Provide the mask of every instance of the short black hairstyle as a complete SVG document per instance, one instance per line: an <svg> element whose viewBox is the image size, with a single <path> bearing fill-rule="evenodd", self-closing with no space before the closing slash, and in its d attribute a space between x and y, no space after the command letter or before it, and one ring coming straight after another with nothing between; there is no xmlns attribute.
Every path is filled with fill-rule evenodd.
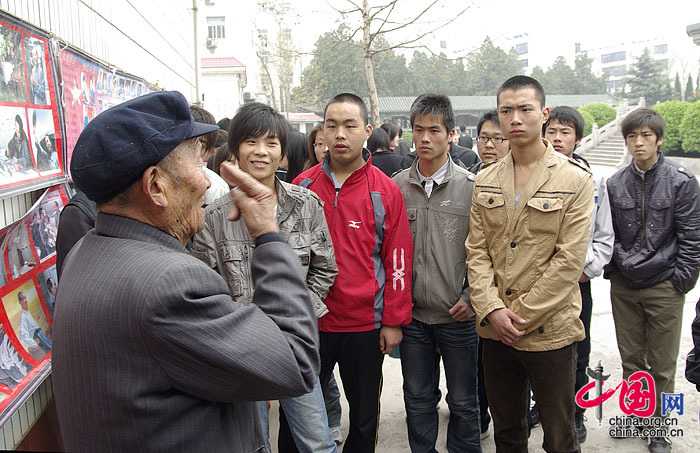
<svg viewBox="0 0 700 453"><path fill-rule="evenodd" d="M398 126L391 122L384 122L380 127L388 134L390 143L395 137L399 135L400 130Z"/></svg>
<svg viewBox="0 0 700 453"><path fill-rule="evenodd" d="M368 124L368 110L366 105L364 101L358 96L352 93L344 92L346 93L341 93L335 96L330 100L329 100L324 109L324 120L328 108L331 104L340 103L349 103L357 105L360 109L360 114L362 118L364 126Z"/></svg>
<svg viewBox="0 0 700 453"><path fill-rule="evenodd" d="M425 115L440 116L448 134L455 128L455 123L454 114L451 103L448 97L444 95L434 94L424 94L417 97L412 104L410 112L410 120L412 127L416 117Z"/></svg>
<svg viewBox="0 0 700 453"><path fill-rule="evenodd" d="M507 90L511 90L515 91L527 88L533 88L542 108L545 108L545 94L542 85L535 79L531 77L523 75L516 75L505 81L499 88L497 92L497 106L500 102L499 99L502 92Z"/></svg>
<svg viewBox="0 0 700 453"><path fill-rule="evenodd" d="M485 122L489 121L500 127L500 124L497 113L494 109L483 114L479 120L477 124L477 136L479 135L483 125Z"/></svg>
<svg viewBox="0 0 700 453"><path fill-rule="evenodd" d="M372 154L378 150L388 151L390 142L389 135L382 127L373 129L372 133L367 141L367 148Z"/></svg>
<svg viewBox="0 0 700 453"><path fill-rule="evenodd" d="M235 157L238 158L238 149L240 144L248 138L258 138L267 135L278 139L280 143L282 152L282 156L284 156L287 143L287 138L289 126L287 120L273 108L267 105L257 102L253 102L248 104L243 105L231 121L228 136L228 147Z"/></svg>
<svg viewBox="0 0 700 453"><path fill-rule="evenodd" d="M286 152L288 163L286 177L286 182L291 183L296 176L303 171L307 156L307 138L305 134L296 130L290 129L288 136Z"/></svg>
<svg viewBox="0 0 700 453"><path fill-rule="evenodd" d="M579 111L569 106L557 106L551 110L548 120L543 127L543 134L552 121L556 121L563 125L573 127L575 130L576 140L582 140L585 122L583 117Z"/></svg>
<svg viewBox="0 0 700 453"><path fill-rule="evenodd" d="M225 117L221 119L217 122L217 124L221 130L223 130L228 132L231 120L231 119L227 117Z"/></svg>
<svg viewBox="0 0 700 453"><path fill-rule="evenodd" d="M657 112L653 110L645 108L640 108L629 113L621 123L622 134L624 138L635 130L646 126L654 132L657 137L657 141L664 137L665 122L662 116Z"/></svg>
<svg viewBox="0 0 700 453"><path fill-rule="evenodd" d="M200 106L196 105L190 105L190 111L192 116L194 120L201 123L212 124L216 124L214 116L208 111ZM217 135L217 131L213 131L203 136L202 139L206 150L210 150L216 146Z"/></svg>

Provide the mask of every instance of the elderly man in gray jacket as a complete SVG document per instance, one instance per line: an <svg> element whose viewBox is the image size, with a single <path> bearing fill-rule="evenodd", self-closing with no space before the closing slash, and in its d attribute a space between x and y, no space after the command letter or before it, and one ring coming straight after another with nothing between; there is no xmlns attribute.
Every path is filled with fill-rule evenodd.
<svg viewBox="0 0 700 453"><path fill-rule="evenodd" d="M411 106L411 121L417 157L411 167L393 176L404 197L414 244L413 277L413 318L411 324L403 328L403 339L400 348L409 443L412 453L434 452L438 431L437 404L440 398L438 369L441 356L444 363L448 391L447 398L450 414L447 436L447 451L463 453L480 453L479 404L477 396L477 364L478 338L475 328L474 314L470 304L468 283L466 279L466 253L465 244L468 232L474 175L453 162L449 152L454 126L454 116L450 100L444 95L425 94L418 97Z"/></svg>
<svg viewBox="0 0 700 453"><path fill-rule="evenodd" d="M235 204L231 217L242 216L256 247L250 263L255 289L252 305L232 302L225 280L199 260L187 254L184 245L202 227L204 195L209 184L201 169L199 137L217 127L193 122L186 99L178 92L157 92L128 101L99 114L83 131L75 148L70 170L77 186L98 205L95 228L73 247L65 262L57 298L54 329L53 382L62 436L68 451L211 452L257 452L264 446L257 423L255 400L286 398L310 392L319 370L318 333L307 290L297 264L298 258L278 232L274 193L229 163L222 165L222 176L238 188L232 192Z"/></svg>

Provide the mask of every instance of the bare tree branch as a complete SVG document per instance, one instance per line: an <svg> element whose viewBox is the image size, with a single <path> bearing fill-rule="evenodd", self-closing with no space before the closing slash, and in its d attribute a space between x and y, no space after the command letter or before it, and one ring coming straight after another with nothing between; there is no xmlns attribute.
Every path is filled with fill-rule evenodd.
<svg viewBox="0 0 700 453"><path fill-rule="evenodd" d="M426 7L410 20L399 25L393 28L388 29L381 31L376 32L375 34L384 34L388 33L405 28L415 23L424 15L436 4L441 0L434 0L430 3Z"/></svg>
<svg viewBox="0 0 700 453"><path fill-rule="evenodd" d="M390 7L393 9L398 1L399 0L394 0L384 5L380 6L378 6L370 7L368 12L370 12L374 9L376 9L376 11L370 14L370 21L373 21L377 15L378 15L383 11Z"/></svg>
<svg viewBox="0 0 700 453"><path fill-rule="evenodd" d="M381 30L387 22L388 19L394 10L397 2L396 1L391 4L390 8L387 13L384 17L382 22L379 27L375 33L370 33L369 41L368 45L368 49L371 49L374 41L376 37L378 37ZM370 19L370 27L371 23L372 19Z"/></svg>
<svg viewBox="0 0 700 453"><path fill-rule="evenodd" d="M328 6L342 16L348 15L362 10L356 4L354 9L343 10L335 6L329 2L327 2Z"/></svg>

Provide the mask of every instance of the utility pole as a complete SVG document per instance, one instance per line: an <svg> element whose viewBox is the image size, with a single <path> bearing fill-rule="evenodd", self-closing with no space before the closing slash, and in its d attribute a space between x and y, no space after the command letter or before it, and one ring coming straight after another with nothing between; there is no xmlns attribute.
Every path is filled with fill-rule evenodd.
<svg viewBox="0 0 700 453"><path fill-rule="evenodd" d="M197 0L192 0L193 21L194 43L194 59L195 81L195 100L194 104L199 106L201 103L199 85L199 71L198 52L197 11Z"/></svg>

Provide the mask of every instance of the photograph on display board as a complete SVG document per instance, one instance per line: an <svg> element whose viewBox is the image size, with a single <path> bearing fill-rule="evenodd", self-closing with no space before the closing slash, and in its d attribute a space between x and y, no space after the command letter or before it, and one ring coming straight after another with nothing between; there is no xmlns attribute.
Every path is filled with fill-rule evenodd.
<svg viewBox="0 0 700 453"><path fill-rule="evenodd" d="M9 337L5 331L6 326L2 325L0 328L0 402L18 385L30 370L32 368L22 358L15 348Z"/></svg>
<svg viewBox="0 0 700 453"><path fill-rule="evenodd" d="M50 314L53 316L55 305L55 299L57 291L57 275L56 266L54 265L39 274L39 282L43 296Z"/></svg>
<svg viewBox="0 0 700 453"><path fill-rule="evenodd" d="M32 125L31 130L32 149L38 172L50 172L60 170L58 151L56 147L56 137L53 119L53 114L51 110L39 109L29 109L28 114Z"/></svg>
<svg viewBox="0 0 700 453"><path fill-rule="evenodd" d="M9 265L11 272L12 278L16 279L30 270L36 265L36 261L32 253L29 241L29 235L24 223L20 223L9 229L3 247L7 254Z"/></svg>
<svg viewBox="0 0 700 453"><path fill-rule="evenodd" d="M49 326L41 306L40 300L33 281L29 280L19 287L2 297L2 303L7 317L16 336L26 351L37 361L41 360L52 349L52 341L50 337Z"/></svg>
<svg viewBox="0 0 700 453"><path fill-rule="evenodd" d="M21 40L21 36L20 32L5 25L0 22L0 102L26 102L26 96L24 66L22 61Z"/></svg>
<svg viewBox="0 0 700 453"><path fill-rule="evenodd" d="M59 217L62 205L59 200L45 200L26 218L25 223L29 228L33 242L40 260L44 259L55 253Z"/></svg>
<svg viewBox="0 0 700 453"><path fill-rule="evenodd" d="M0 287L5 285L7 280L6 274L5 261L5 254L4 252L5 248L5 244L6 230L2 230L0 233Z"/></svg>
<svg viewBox="0 0 700 453"><path fill-rule="evenodd" d="M40 105L46 105L50 104L50 98L45 59L45 44L43 41L33 37L26 37L25 42L26 66L29 74L30 89L29 93L30 97L30 103Z"/></svg>
<svg viewBox="0 0 700 453"><path fill-rule="evenodd" d="M29 175L35 174L32 159L27 131L25 115L25 109L18 107L0 106L0 176L4 179L20 179L25 178Z"/></svg>

